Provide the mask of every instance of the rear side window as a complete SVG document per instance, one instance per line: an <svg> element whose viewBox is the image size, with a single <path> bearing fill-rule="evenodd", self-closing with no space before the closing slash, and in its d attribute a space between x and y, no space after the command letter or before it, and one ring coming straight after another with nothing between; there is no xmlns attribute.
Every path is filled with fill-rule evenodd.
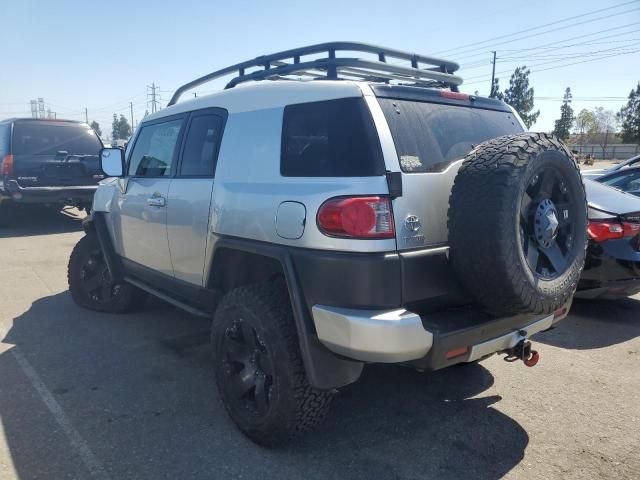
<svg viewBox="0 0 640 480"><path fill-rule="evenodd" d="M135 143L131 156L129 166L129 175L133 176L154 177L170 176L172 173L172 167L177 156L176 149L181 128L183 123L183 119L178 119L165 122L147 125L142 127Z"/></svg>
<svg viewBox="0 0 640 480"><path fill-rule="evenodd" d="M406 173L437 172L443 171L453 162L463 158L477 145L489 139L504 135L522 132L522 128L512 113L451 105L382 98L379 101L388 123L394 140L401 168Z"/></svg>
<svg viewBox="0 0 640 480"><path fill-rule="evenodd" d="M32 121L16 122L13 129L12 151L16 155L55 155L62 150L71 155L98 155L102 145L94 131L88 126L79 124L59 123L51 123Z"/></svg>
<svg viewBox="0 0 640 480"><path fill-rule="evenodd" d="M284 110L281 156L281 172L282 176L301 177L338 177L383 175L385 171L381 149L369 110L362 98L348 98L286 106Z"/></svg>
<svg viewBox="0 0 640 480"><path fill-rule="evenodd" d="M199 115L192 118L186 136L185 145L182 156L182 161L180 169L180 174L184 176L213 176L214 172L218 146L221 136L222 118L216 115Z"/></svg>
<svg viewBox="0 0 640 480"><path fill-rule="evenodd" d="M3 158L10 153L10 122L5 124L0 124L0 162L2 162Z"/></svg>

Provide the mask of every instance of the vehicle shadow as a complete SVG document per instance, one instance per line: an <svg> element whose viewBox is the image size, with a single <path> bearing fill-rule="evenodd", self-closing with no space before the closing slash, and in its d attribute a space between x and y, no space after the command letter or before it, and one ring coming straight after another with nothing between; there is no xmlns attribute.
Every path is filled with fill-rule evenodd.
<svg viewBox="0 0 640 480"><path fill-rule="evenodd" d="M44 389L78 435L112 478L294 478L315 479L468 478L494 480L502 477L521 461L530 438L519 423L491 406L502 399L498 396L482 396L494 383L493 375L479 363L432 373L420 373L408 368L380 365L368 366L359 382L336 393L332 414L323 428L282 449L270 450L255 446L237 431L220 403L211 374L211 360L208 348L208 319L195 318L153 299L142 311L121 316L89 312L74 305L67 292L39 299L13 322L0 351L0 421L18 478L87 478L87 468L65 428L61 428L58 410L42 398ZM33 375L24 372L26 362L42 384L34 388Z"/></svg>
<svg viewBox="0 0 640 480"><path fill-rule="evenodd" d="M76 231L80 231L82 227L81 223L85 216L85 213L74 208L67 208L63 210L36 206L28 206L18 210L8 226L4 227L0 227L0 238L31 236L72 232Z"/></svg>
<svg viewBox="0 0 640 480"><path fill-rule="evenodd" d="M584 350L601 348L622 343L629 340L640 336L640 299L625 298L617 300L575 300L568 317L560 322L558 328L538 334L534 337L536 341L563 348Z"/></svg>

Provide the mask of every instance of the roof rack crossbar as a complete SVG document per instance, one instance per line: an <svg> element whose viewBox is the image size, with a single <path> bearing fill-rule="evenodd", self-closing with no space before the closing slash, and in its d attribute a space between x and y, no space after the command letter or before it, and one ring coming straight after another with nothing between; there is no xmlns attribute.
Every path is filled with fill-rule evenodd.
<svg viewBox="0 0 640 480"><path fill-rule="evenodd" d="M351 67L350 76L357 72L357 78L381 78L387 80L412 81L417 84L432 84L436 81L455 90L462 82L461 78L452 74L459 68L457 63L445 60L357 42L331 42L298 48L259 57L224 68L194 80L178 88L170 100L169 105L175 104L184 92L218 78L234 74L236 75L224 88L231 88L242 82L278 78L288 75L317 75L309 69L323 72L319 77L338 80L340 71ZM378 60L367 60L359 58L336 57L336 51L361 52L377 55ZM318 54L327 53L326 57L308 61L301 60L301 56ZM407 67L389 63L389 59L409 61ZM256 66L263 69L247 73L246 69Z"/></svg>

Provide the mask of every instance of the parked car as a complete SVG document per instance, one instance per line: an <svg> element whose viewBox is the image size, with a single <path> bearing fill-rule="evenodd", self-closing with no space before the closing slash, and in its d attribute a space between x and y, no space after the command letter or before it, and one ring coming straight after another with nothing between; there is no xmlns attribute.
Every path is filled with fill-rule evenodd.
<svg viewBox="0 0 640 480"><path fill-rule="evenodd" d="M610 186L614 188L631 194L636 196L640 196L640 165L636 166L629 166L625 168L617 169L609 173L604 174L594 179L598 182Z"/></svg>
<svg viewBox="0 0 640 480"><path fill-rule="evenodd" d="M65 120L17 119L0 120L0 223L8 223L18 206L26 204L53 205L71 205L89 209L99 180L103 178L99 166L98 154L103 145L94 131L85 123Z"/></svg>
<svg viewBox="0 0 640 480"><path fill-rule="evenodd" d="M273 446L321 422L335 389L356 381L367 362L397 363L428 371L479 360L500 352L533 367L540 358L527 339L565 317L584 263L587 224L584 186L570 151L552 135L526 132L516 113L502 101L459 93L454 62L358 43L329 43L264 56L217 71L178 88L168 107L143 119L125 155L119 148L102 150L102 168L111 178L100 183L91 214L84 223L86 234L74 248L69 264L69 287L76 304L98 311L123 312L139 304L141 294L150 293L195 314L213 318L211 333L215 376L221 400L238 428L256 442ZM234 74L225 91L176 104L184 91L227 74ZM366 52L379 60L339 57L342 50Z"/></svg>
<svg viewBox="0 0 640 480"><path fill-rule="evenodd" d="M585 180L589 209L589 241L584 270L578 286L577 298L618 298L633 295L640 292L640 199L634 196L594 181Z"/></svg>
<svg viewBox="0 0 640 480"><path fill-rule="evenodd" d="M626 160L607 169L599 169L583 170L582 174L584 178L595 179L599 177L623 170L632 167L636 167L640 166L640 155L637 155Z"/></svg>

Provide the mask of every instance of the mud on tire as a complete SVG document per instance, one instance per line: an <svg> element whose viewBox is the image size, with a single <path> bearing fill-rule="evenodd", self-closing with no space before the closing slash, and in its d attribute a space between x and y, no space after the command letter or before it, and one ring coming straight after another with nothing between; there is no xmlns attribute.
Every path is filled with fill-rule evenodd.
<svg viewBox="0 0 640 480"><path fill-rule="evenodd" d="M308 383L299 349L297 334L285 282L280 276L274 281L238 288L228 293L222 300L216 311L212 326L212 342L216 382L221 400L230 416L241 431L256 443L267 446L277 446L285 443L294 437L319 425L325 418L332 397L331 393L315 389Z"/></svg>
<svg viewBox="0 0 640 480"><path fill-rule="evenodd" d="M499 137L479 145L468 154L456 177L449 201L448 225L452 264L462 284L489 311L497 315L509 315L527 312L542 314L551 313L565 304L574 293L584 264L586 244L587 212L584 185L576 163L566 146L553 136L541 133L524 133Z"/></svg>

